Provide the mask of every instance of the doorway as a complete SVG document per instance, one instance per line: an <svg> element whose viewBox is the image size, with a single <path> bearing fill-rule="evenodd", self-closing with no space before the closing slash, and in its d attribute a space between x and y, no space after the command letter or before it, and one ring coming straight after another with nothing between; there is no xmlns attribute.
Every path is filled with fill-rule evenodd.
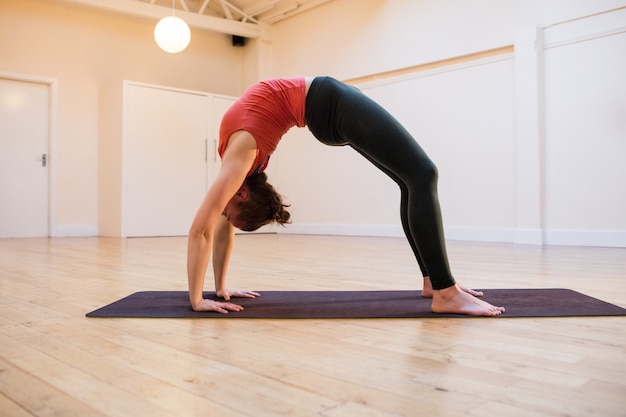
<svg viewBox="0 0 626 417"><path fill-rule="evenodd" d="M0 74L0 238L15 237L42 237L49 236L50 222L50 159L49 150L50 144L51 100L54 81L43 81Z"/></svg>

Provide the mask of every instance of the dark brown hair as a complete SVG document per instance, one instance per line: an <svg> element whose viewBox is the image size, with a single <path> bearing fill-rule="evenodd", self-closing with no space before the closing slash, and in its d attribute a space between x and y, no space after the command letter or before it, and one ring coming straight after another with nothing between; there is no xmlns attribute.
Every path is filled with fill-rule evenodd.
<svg viewBox="0 0 626 417"><path fill-rule="evenodd" d="M244 231L253 231L263 226L274 222L283 225L289 223L291 215L285 208L290 206L283 203L283 198L272 185L267 182L267 175L262 172L248 177L244 182L243 186L247 188L249 197L245 202L240 203L238 207L239 211L238 218L241 223L239 228Z"/></svg>

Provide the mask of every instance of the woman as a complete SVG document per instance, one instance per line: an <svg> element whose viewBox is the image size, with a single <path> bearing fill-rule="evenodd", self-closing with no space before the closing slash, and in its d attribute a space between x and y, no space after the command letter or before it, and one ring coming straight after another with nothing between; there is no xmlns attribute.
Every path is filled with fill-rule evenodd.
<svg viewBox="0 0 626 417"><path fill-rule="evenodd" d="M224 115L220 129L219 153L222 159L220 171L201 204L190 230L188 244L188 277L190 302L195 311L216 311L222 313L243 310L242 306L229 302L232 297L258 297L258 293L250 291L235 291L225 288L227 268L233 244L235 227L249 232L271 222L288 223L289 214L281 198L267 181L264 170L272 153L283 135L293 126L307 127L321 143L333 146L349 145L389 176L399 185L401 192L401 220L404 231L424 277L423 297L432 297L433 312L491 316L501 315L505 310L478 299L481 293L459 286L452 276L448 264L436 187L438 170L407 130L383 108L356 89L329 77L266 80L253 85ZM212 251L216 292L225 302L204 299L202 294L205 272Z"/></svg>

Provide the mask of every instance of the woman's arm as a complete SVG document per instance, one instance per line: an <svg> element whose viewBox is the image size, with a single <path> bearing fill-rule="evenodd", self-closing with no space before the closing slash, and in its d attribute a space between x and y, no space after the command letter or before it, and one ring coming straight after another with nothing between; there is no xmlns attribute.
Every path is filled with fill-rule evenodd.
<svg viewBox="0 0 626 417"><path fill-rule="evenodd" d="M229 201L240 188L256 156L256 143L254 139L248 132L240 131L232 135L224 155L218 176L209 189L195 217L190 229L188 241L187 270L190 300L193 310L213 310L223 312L227 310L238 310L242 307L228 303L220 303L203 299L203 292L204 279L212 248L215 231L223 211Z"/></svg>
<svg viewBox="0 0 626 417"><path fill-rule="evenodd" d="M222 296L227 300L229 299L228 294L224 294L225 288L226 275L234 241L235 229L233 225L222 215L218 220L215 233L214 232L215 243L213 247L213 266L215 286L216 293L220 296Z"/></svg>
<svg viewBox="0 0 626 417"><path fill-rule="evenodd" d="M234 244L235 228L224 216L220 216L217 222L216 229L214 234L213 255L213 265L216 294L228 301L233 297L248 298L255 298L261 295L257 292L246 290L231 290L227 289L225 284L229 261L232 250Z"/></svg>

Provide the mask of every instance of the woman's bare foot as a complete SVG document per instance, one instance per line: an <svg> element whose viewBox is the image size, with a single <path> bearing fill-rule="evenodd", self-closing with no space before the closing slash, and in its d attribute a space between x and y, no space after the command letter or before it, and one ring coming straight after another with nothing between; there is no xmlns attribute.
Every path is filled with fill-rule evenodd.
<svg viewBox="0 0 626 417"><path fill-rule="evenodd" d="M475 316L498 316L505 312L505 308L492 305L475 297L463 290L456 284L442 290L433 290L433 299L431 307L432 311L436 313L446 313L463 314Z"/></svg>
<svg viewBox="0 0 626 417"><path fill-rule="evenodd" d="M423 285L422 296L426 298L433 298L433 289L431 281L428 275L423 278ZM475 297L481 297L484 295L482 291L477 291L458 285L459 289Z"/></svg>

